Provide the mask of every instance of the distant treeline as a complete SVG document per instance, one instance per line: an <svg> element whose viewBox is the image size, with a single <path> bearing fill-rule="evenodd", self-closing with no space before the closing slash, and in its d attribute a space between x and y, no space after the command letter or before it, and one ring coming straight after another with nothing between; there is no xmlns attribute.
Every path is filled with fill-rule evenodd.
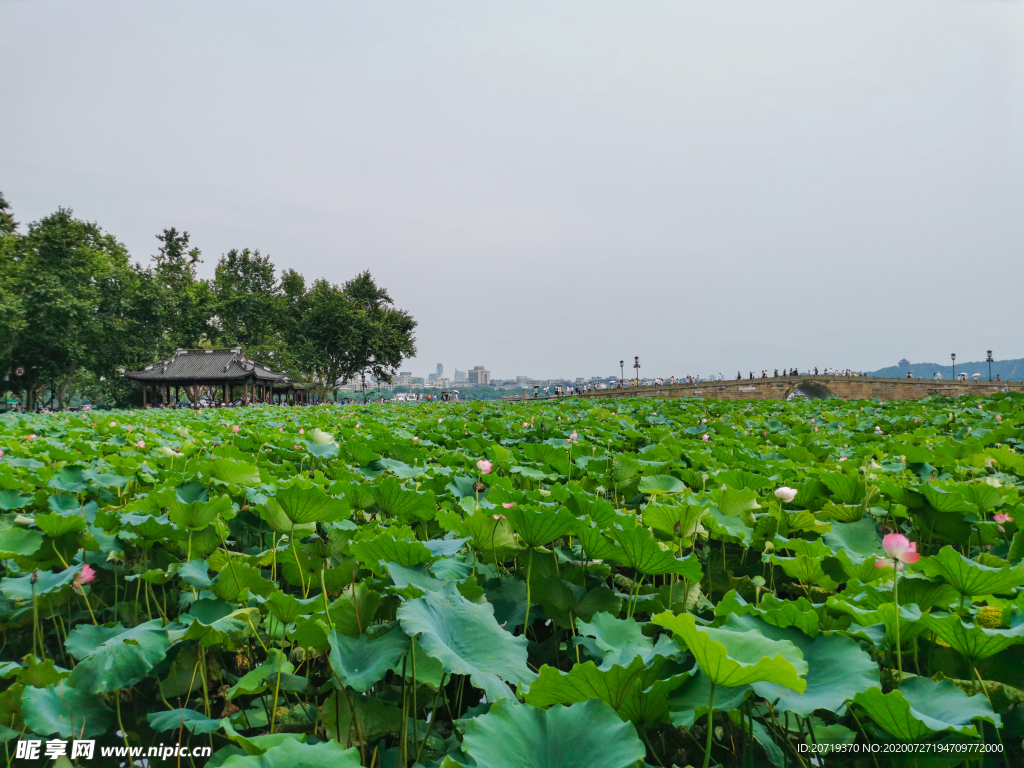
<svg viewBox="0 0 1024 768"><path fill-rule="evenodd" d="M994 380L998 374L1005 381L1017 381L1024 380L1024 358L1017 359L992 361L991 367L991 375ZM922 378L932 378L935 372L940 373L944 379L950 379L955 371L951 364L923 363L910 363L909 368L915 377ZM981 374L982 380L987 380L989 375L989 363L982 361L966 362L962 363L958 360L955 367L956 374L967 373L970 379L976 373ZM882 377L905 377L908 369L895 366L890 366L870 373L867 375Z"/></svg>
<svg viewBox="0 0 1024 768"><path fill-rule="evenodd" d="M389 381L404 359L415 355L415 319L396 306L367 270L340 286L321 279L308 284L303 276L292 269L279 274L268 256L251 249L232 249L220 257L211 281L196 277L201 251L191 245L189 233L170 227L157 236L158 246L147 265L134 262L125 246L94 223L75 219L71 210L63 208L20 231L7 202L0 193L0 374L5 375L3 390L18 393L30 408L45 391L63 408L76 393L99 403L128 404L138 393L119 374L169 357L178 348L242 346L249 355L325 392L333 389L335 381L354 379L365 373Z"/></svg>

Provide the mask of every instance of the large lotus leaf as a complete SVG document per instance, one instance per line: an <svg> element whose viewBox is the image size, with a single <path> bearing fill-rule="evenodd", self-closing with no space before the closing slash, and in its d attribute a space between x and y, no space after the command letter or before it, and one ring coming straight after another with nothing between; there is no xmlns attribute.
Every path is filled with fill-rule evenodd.
<svg viewBox="0 0 1024 768"><path fill-rule="evenodd" d="M351 695L364 742L373 743L388 735L400 733L402 725L402 709L373 696ZM358 744L358 737L355 729L348 698L339 691L335 691L323 703L323 724L329 738L343 745L350 743ZM301 768L299 763L289 768Z"/></svg>
<svg viewBox="0 0 1024 768"><path fill-rule="evenodd" d="M219 731L223 726L224 720L217 718L209 718L203 714L191 709L174 709L163 711L147 713L147 721L154 732L161 732L184 728L192 733L205 734Z"/></svg>
<svg viewBox="0 0 1024 768"><path fill-rule="evenodd" d="M174 496L180 503L187 504L199 501L209 501L209 494L207 490L201 482L196 480L178 485L174 489Z"/></svg>
<svg viewBox="0 0 1024 768"><path fill-rule="evenodd" d="M726 515L713 505L709 510L709 516L705 522L714 539L739 545L747 549L752 541L752 531L743 517Z"/></svg>
<svg viewBox="0 0 1024 768"><path fill-rule="evenodd" d="M667 611L654 617L653 623L667 627L687 646L704 672L716 686L736 687L756 682L772 682L803 694L807 682L800 677L807 674L808 666L800 651L792 642L771 640L756 631L740 632L697 626L692 614L673 615Z"/></svg>
<svg viewBox="0 0 1024 768"><path fill-rule="evenodd" d="M699 521L709 513L708 508L697 504L686 503L687 499L683 498L683 503L673 504L651 503L644 507L642 515L644 524L669 534L678 539L691 538L697 533Z"/></svg>
<svg viewBox="0 0 1024 768"><path fill-rule="evenodd" d="M712 694L710 679L695 667L695 673L678 688L669 700L670 709L669 716L673 726L689 728L707 712L709 703L715 711L728 712L740 707L752 692L749 685L733 687L715 686Z"/></svg>
<svg viewBox="0 0 1024 768"><path fill-rule="evenodd" d="M303 440L302 443L311 454L319 458L327 459L336 457L339 453L339 446L333 443L327 444L320 444L310 440Z"/></svg>
<svg viewBox="0 0 1024 768"><path fill-rule="evenodd" d="M373 621L381 603L381 593L370 589L365 582L359 581L354 588L347 589L344 593L331 604L328 613L337 633L352 637L359 637Z"/></svg>
<svg viewBox="0 0 1024 768"><path fill-rule="evenodd" d="M226 691L226 697L229 701L240 695L254 695L265 691L268 685L275 686L278 675L291 675L295 670L294 666L279 649L273 648L268 651L266 661L249 671L233 686Z"/></svg>
<svg viewBox="0 0 1024 768"><path fill-rule="evenodd" d="M822 536L822 540L832 551L843 550L851 555L862 559L867 558L882 552L882 544L877 525L872 518L864 518L854 522L834 524L830 530Z"/></svg>
<svg viewBox="0 0 1024 768"><path fill-rule="evenodd" d="M213 599L202 599L193 603L188 612L178 617L178 623L186 628L181 637L185 639L200 640L207 646L222 642L230 636L239 634L250 627L250 623L258 614L258 608L236 608L233 604Z"/></svg>
<svg viewBox="0 0 1024 768"><path fill-rule="evenodd" d="M657 657L671 658L680 655L680 649L665 635L659 637L657 644L643 633L640 626L634 618L619 619L615 614L607 612L594 613L590 623L578 617L576 623L581 643L590 654L600 659L599 669L608 671L613 665L629 666L637 656L641 657L646 664L652 664Z"/></svg>
<svg viewBox="0 0 1024 768"><path fill-rule="evenodd" d="M470 537L478 555L482 560L491 561L496 554L500 562L513 556L521 549L506 518L501 515L493 515L481 510L470 510L463 516L456 513L441 510L437 515L437 520L443 529L454 532L461 537Z"/></svg>
<svg viewBox="0 0 1024 768"><path fill-rule="evenodd" d="M621 546L605 536L600 528L587 517L579 521L574 531L578 537L584 554L588 560L610 560L616 562L625 561Z"/></svg>
<svg viewBox="0 0 1024 768"><path fill-rule="evenodd" d="M774 704L776 710L793 712L805 718L817 710L826 710L841 715L845 712L846 702L857 694L879 685L879 667L854 639L837 635L821 633L812 638L795 629L773 626L756 617L731 615L724 626L741 631L757 631L772 640L792 642L801 652L808 665L805 690L800 693L770 682L755 682L750 685L756 693Z"/></svg>
<svg viewBox="0 0 1024 768"><path fill-rule="evenodd" d="M354 542L350 546L351 553L362 563L376 572L381 572L380 562L394 562L407 567L411 567L428 562L434 558L433 553L423 542L408 538L396 538L388 530L372 538Z"/></svg>
<svg viewBox="0 0 1024 768"><path fill-rule="evenodd" d="M189 503L183 503L175 499L169 502L167 515L170 521L182 528L197 531L204 529L220 516L227 518L232 517L233 509L229 496L220 496L208 501L197 501Z"/></svg>
<svg viewBox="0 0 1024 768"><path fill-rule="evenodd" d="M469 675L473 685L484 690L490 700L514 697L513 692L505 683L529 683L537 676L527 667L527 642L524 636L515 637L501 628L494 618L492 605L471 603L459 593L455 585L449 585L443 591L427 593L424 597L408 601L398 608L397 616L406 635L418 637L426 653L440 661L449 674Z"/></svg>
<svg viewBox="0 0 1024 768"><path fill-rule="evenodd" d="M278 490L274 498L290 522L298 525L310 523L341 520L350 516L350 510L344 500L331 497L317 486L305 487L295 485Z"/></svg>
<svg viewBox="0 0 1024 768"><path fill-rule="evenodd" d="M784 546L796 553L794 557L784 557L774 554L769 555L770 562L781 567L788 577L798 580L803 585L817 586L827 591L834 591L837 585L824 570L824 561L831 553L828 547L819 540L809 541L801 539L792 539Z"/></svg>
<svg viewBox="0 0 1024 768"><path fill-rule="evenodd" d="M85 492L90 487L90 480L86 472L87 468L77 465L70 465L56 471L48 482L46 486L71 493L78 494Z"/></svg>
<svg viewBox="0 0 1024 768"><path fill-rule="evenodd" d="M264 604L270 614L283 624L290 624L296 621L300 616L313 614L322 604L322 597L318 596L304 600L280 591L276 591L267 598Z"/></svg>
<svg viewBox="0 0 1024 768"><path fill-rule="evenodd" d="M895 644L896 609L894 604L890 602L876 604L872 601L847 601L837 597L829 597L827 604L830 612L849 616L855 623L863 627L881 625L890 644ZM905 605L900 602L899 611L900 641L905 644L918 637L926 631L922 620L922 612L917 605Z"/></svg>
<svg viewBox="0 0 1024 768"><path fill-rule="evenodd" d="M260 517L275 533L293 535L298 538L316 533L317 522L311 522L295 526L285 513L283 509L274 497L268 497L259 510Z"/></svg>
<svg viewBox="0 0 1024 768"><path fill-rule="evenodd" d="M861 478L836 472L838 473L822 473L819 478L828 488L832 494L833 498L841 504L857 505L863 504L868 494L866 484Z"/></svg>
<svg viewBox="0 0 1024 768"><path fill-rule="evenodd" d="M34 591L37 596L48 594L71 584L75 577L81 570L80 566L75 565L60 572L38 571L38 579ZM0 582L0 595L16 602L23 601L32 602L33 588L31 582L31 573L16 577L4 577Z"/></svg>
<svg viewBox="0 0 1024 768"><path fill-rule="evenodd" d="M294 738L290 738L258 755L233 755L222 763L222 768L357 768L361 766L360 753L357 747L346 748L334 741L321 742L315 745L305 744Z"/></svg>
<svg viewBox="0 0 1024 768"><path fill-rule="evenodd" d="M729 591L714 609L719 620L734 616L752 615L773 626L783 628L794 627L809 637L816 637L820 631L818 615L812 604L805 598L801 597L794 601L780 599L770 593L764 595L756 606L748 603L734 591Z"/></svg>
<svg viewBox="0 0 1024 768"><path fill-rule="evenodd" d="M112 712L101 697L79 690L60 680L55 686L44 688L27 687L22 694L22 716L30 732L43 736L57 734L62 738L94 738L106 732L113 723Z"/></svg>
<svg viewBox="0 0 1024 768"><path fill-rule="evenodd" d="M43 534L38 531L19 527L9 527L0 530L0 559L7 559L22 556L30 556L36 553L43 544Z"/></svg>
<svg viewBox="0 0 1024 768"><path fill-rule="evenodd" d="M78 514L62 514L55 512L45 514L37 514L33 519L37 526L50 538L57 538L68 533L85 531L86 525L86 520Z"/></svg>
<svg viewBox="0 0 1024 768"><path fill-rule="evenodd" d="M863 519L865 514L864 506L859 504L857 505L846 505L836 504L830 500L823 507L820 512L821 516L829 518L841 523L854 523Z"/></svg>
<svg viewBox="0 0 1024 768"><path fill-rule="evenodd" d="M595 521L599 528L606 528L615 518L617 513L613 505L604 499L589 493L577 486L561 486L569 491L563 503L579 519L588 517Z"/></svg>
<svg viewBox="0 0 1024 768"><path fill-rule="evenodd" d="M509 768L511 758L519 768L627 768L643 758L646 751L633 726L621 720L609 706L598 700L589 700L566 707L556 706L546 710L499 701L485 714L471 719L466 727L463 748L479 768Z"/></svg>
<svg viewBox="0 0 1024 768"><path fill-rule="evenodd" d="M333 629L329 635L330 648L329 661L332 672L347 686L360 693L367 691L380 680L401 656L409 650L410 644L409 638L399 630L393 630L384 634L371 637L364 635L354 638L339 634Z"/></svg>
<svg viewBox="0 0 1024 768"><path fill-rule="evenodd" d="M916 489L926 498L931 507L940 512L946 512L965 513L978 511L977 506L965 500L957 490L949 491L938 488L929 483L925 483Z"/></svg>
<svg viewBox="0 0 1024 768"><path fill-rule="evenodd" d="M227 602L237 602L243 590L248 589L250 595L267 596L274 588L274 584L264 577L260 569L241 563L235 563L224 569L220 574L212 588L213 594L218 598Z"/></svg>
<svg viewBox="0 0 1024 768"><path fill-rule="evenodd" d="M404 520L432 520L436 511L436 501L432 492L421 492L406 488L397 480L393 478L384 478L379 485L373 487L374 498L381 511Z"/></svg>
<svg viewBox="0 0 1024 768"><path fill-rule="evenodd" d="M682 493L689 490L683 481L670 475L657 474L659 475L647 475L641 478L638 488L639 492L652 495Z"/></svg>
<svg viewBox="0 0 1024 768"><path fill-rule="evenodd" d="M225 483L251 486L255 487L260 484L261 480L259 471L256 466L249 464L228 459L216 459L210 463L211 474L215 478Z"/></svg>
<svg viewBox="0 0 1024 768"><path fill-rule="evenodd" d="M951 613L934 613L922 615L919 622L922 627L931 631L955 650L973 663L998 653L1012 645L1024 642L1024 624L1020 624L1010 629L991 629L964 622L959 615Z"/></svg>
<svg viewBox="0 0 1024 768"><path fill-rule="evenodd" d="M537 547L546 545L571 532L577 525L577 518L565 508L561 507L556 510L548 508L532 509L521 505L502 510L509 523L527 547Z"/></svg>
<svg viewBox="0 0 1024 768"><path fill-rule="evenodd" d="M30 497L24 497L14 490L0 489L0 510L7 511L24 508L31 499Z"/></svg>
<svg viewBox="0 0 1024 768"><path fill-rule="evenodd" d="M726 516L739 516L747 525L753 525L753 512L760 508L757 492L748 488L742 489L727 487L714 490L710 495L717 509Z"/></svg>
<svg viewBox="0 0 1024 768"><path fill-rule="evenodd" d="M1005 503L1008 496L1006 488L993 486L983 481L966 484L958 484L957 489L966 502L976 505L982 513L990 512Z"/></svg>
<svg viewBox="0 0 1024 768"><path fill-rule="evenodd" d="M656 679L662 663L650 666L638 655L628 667L616 665L602 671L591 661L574 665L570 672L565 673L547 665L541 667L538 678L530 687L525 703L538 707L566 704L593 699L599 699L613 708L623 720L629 720L638 726L667 722L668 706L668 694L683 683L689 676L689 672L674 676L670 682ZM658 699L656 703L644 699ZM656 685L660 682L665 682L669 685Z"/></svg>
<svg viewBox="0 0 1024 768"><path fill-rule="evenodd" d="M120 690L146 678L153 668L164 659L169 643L169 636L160 618L128 629L119 624L110 628L82 624L69 633L65 647L79 662L72 674L70 682L79 690L90 693Z"/></svg>
<svg viewBox="0 0 1024 768"><path fill-rule="evenodd" d="M677 559L672 552L664 549L647 528L639 526L623 529L614 527L609 531L611 535L622 547L621 554L625 562L639 572L646 575L678 574L693 582L700 581L702 574L699 561L692 555Z"/></svg>
<svg viewBox="0 0 1024 768"><path fill-rule="evenodd" d="M904 605L917 605L924 614L934 607L945 609L960 599L959 593L950 585L941 579L930 579L922 574L904 573L900 576L898 587L899 604ZM866 587L858 600L875 607L892 602L893 597L891 587L887 585Z"/></svg>
<svg viewBox="0 0 1024 768"><path fill-rule="evenodd" d="M1012 567L991 567L965 558L951 546L944 546L937 555L921 560L920 569L930 576L940 576L948 582L960 593L967 596L1010 593L1016 587L1024 585L1024 564Z"/></svg>
<svg viewBox="0 0 1024 768"><path fill-rule="evenodd" d="M969 696L950 682L915 677L903 682L899 689L884 695L877 686L854 696L854 704L864 708L873 721L895 738L905 741L917 741L935 732L952 731L968 736L977 736L977 729L971 722L981 718L999 727L1001 723L999 716L993 712L984 695Z"/></svg>

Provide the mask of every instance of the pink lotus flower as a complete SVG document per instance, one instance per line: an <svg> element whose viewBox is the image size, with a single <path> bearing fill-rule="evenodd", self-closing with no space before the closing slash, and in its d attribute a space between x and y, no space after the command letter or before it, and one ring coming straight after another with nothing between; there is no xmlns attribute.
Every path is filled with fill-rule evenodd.
<svg viewBox="0 0 1024 768"><path fill-rule="evenodd" d="M702 424L707 423L707 419L706 418L702 418L701 421Z"/></svg>
<svg viewBox="0 0 1024 768"><path fill-rule="evenodd" d="M481 459L476 462L477 467L482 474L489 474L492 469L492 462L485 459Z"/></svg>
<svg viewBox="0 0 1024 768"><path fill-rule="evenodd" d="M810 420L810 421L813 425L815 422L815 418L812 417Z"/></svg>
<svg viewBox="0 0 1024 768"><path fill-rule="evenodd" d="M108 424L111 428L115 428L118 426L116 421L112 421Z"/></svg>
<svg viewBox="0 0 1024 768"><path fill-rule="evenodd" d="M296 450L300 450L301 449L299 445L295 445L292 447Z"/></svg>
<svg viewBox="0 0 1024 768"><path fill-rule="evenodd" d="M813 431L816 432L818 431L818 427L816 426L815 426Z"/></svg>
<svg viewBox="0 0 1024 768"><path fill-rule="evenodd" d="M130 411L129 414L129 416L134 416L135 414L135 412L134 411Z"/></svg>
<svg viewBox="0 0 1024 768"><path fill-rule="evenodd" d="M145 444L143 440L139 440L136 444L137 448L143 449L145 448Z"/></svg>
<svg viewBox="0 0 1024 768"><path fill-rule="evenodd" d="M415 442L418 442L420 438L417 436L413 436L412 440Z"/></svg>
<svg viewBox="0 0 1024 768"><path fill-rule="evenodd" d="M300 428L299 433L300 434L304 434L304 428Z"/></svg>
<svg viewBox="0 0 1024 768"><path fill-rule="evenodd" d="M28 435L26 439L30 441L33 440L37 439L37 435L34 433Z"/></svg>
<svg viewBox="0 0 1024 768"><path fill-rule="evenodd" d="M494 514L493 513L492 518L496 520L507 519L504 514Z"/></svg>
<svg viewBox="0 0 1024 768"><path fill-rule="evenodd" d="M5 452L1 449L0 450L0 457L2 457L3 456Z"/></svg>
<svg viewBox="0 0 1024 768"><path fill-rule="evenodd" d="M523 422L522 425L525 429L526 428L529 426L528 422Z"/></svg>
<svg viewBox="0 0 1024 768"><path fill-rule="evenodd" d="M514 505L514 503L504 503L502 504L503 508L512 508Z"/></svg>
<svg viewBox="0 0 1024 768"><path fill-rule="evenodd" d="M905 564L912 564L917 562L920 556L916 550L916 542L910 542L908 538L902 534L896 533L889 533L883 539L882 546L887 559L877 559L875 565L877 567L894 567L898 570L902 570Z"/></svg>
<svg viewBox="0 0 1024 768"><path fill-rule="evenodd" d="M578 435L577 431L574 430L570 437L571 440L575 441L578 439Z"/></svg>
<svg viewBox="0 0 1024 768"><path fill-rule="evenodd" d="M706 433L702 435L702 439L706 444L709 440L709 435Z"/></svg>
<svg viewBox="0 0 1024 768"><path fill-rule="evenodd" d="M133 425L128 425L126 428L129 432L133 431L134 428Z"/></svg>
<svg viewBox="0 0 1024 768"><path fill-rule="evenodd" d="M997 527L1000 532L1004 532L1004 528L1001 524L1010 521L1011 517L1005 513L998 513L993 516L994 521L1000 524Z"/></svg>
<svg viewBox="0 0 1024 768"><path fill-rule="evenodd" d="M847 459L847 457L840 457L839 460L841 462L846 461Z"/></svg>
<svg viewBox="0 0 1024 768"><path fill-rule="evenodd" d="M284 430L283 427L279 427L279 433L283 433Z"/></svg>
<svg viewBox="0 0 1024 768"><path fill-rule="evenodd" d="M1001 421L1002 419L1002 418L1001 414L997 414L995 418L996 418L997 421Z"/></svg>
<svg viewBox="0 0 1024 768"><path fill-rule="evenodd" d="M232 431L235 435L236 434L239 432L239 426L235 425L232 427Z"/></svg>
<svg viewBox="0 0 1024 768"><path fill-rule="evenodd" d="M798 493L799 490L784 486L775 490L775 494L776 498L785 503L791 503Z"/></svg>
<svg viewBox="0 0 1024 768"><path fill-rule="evenodd" d="M80 585L91 582L95 577L95 571L90 565L84 564L81 571L74 576L73 586L77 589L80 589Z"/></svg>

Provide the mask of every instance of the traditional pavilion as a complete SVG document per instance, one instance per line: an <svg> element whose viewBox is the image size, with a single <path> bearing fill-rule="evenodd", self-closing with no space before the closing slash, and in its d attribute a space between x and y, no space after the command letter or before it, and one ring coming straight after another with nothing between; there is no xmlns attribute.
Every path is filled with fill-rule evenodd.
<svg viewBox="0 0 1024 768"><path fill-rule="evenodd" d="M177 404L180 400L180 391L183 387L193 407L203 398L222 402L302 404L308 402L308 386L296 383L286 374L274 371L268 366L249 360L240 347L228 349L202 349L194 350L178 349L170 359L147 366L144 370L122 373L123 377L139 382L142 386L143 406ZM236 399L233 395L236 387L244 387L244 394ZM175 395L171 400L172 387Z"/></svg>

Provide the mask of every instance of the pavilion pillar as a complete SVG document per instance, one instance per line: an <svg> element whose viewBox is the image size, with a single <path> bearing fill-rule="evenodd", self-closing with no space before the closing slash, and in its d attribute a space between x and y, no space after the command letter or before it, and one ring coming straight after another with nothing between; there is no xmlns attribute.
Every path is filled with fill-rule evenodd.
<svg viewBox="0 0 1024 768"><path fill-rule="evenodd" d="M229 400L229 387L228 383L224 383L222 388L223 390L223 402L226 404Z"/></svg>
<svg viewBox="0 0 1024 768"><path fill-rule="evenodd" d="M143 384L142 391L142 406L144 410L147 406L147 388L145 384Z"/></svg>

